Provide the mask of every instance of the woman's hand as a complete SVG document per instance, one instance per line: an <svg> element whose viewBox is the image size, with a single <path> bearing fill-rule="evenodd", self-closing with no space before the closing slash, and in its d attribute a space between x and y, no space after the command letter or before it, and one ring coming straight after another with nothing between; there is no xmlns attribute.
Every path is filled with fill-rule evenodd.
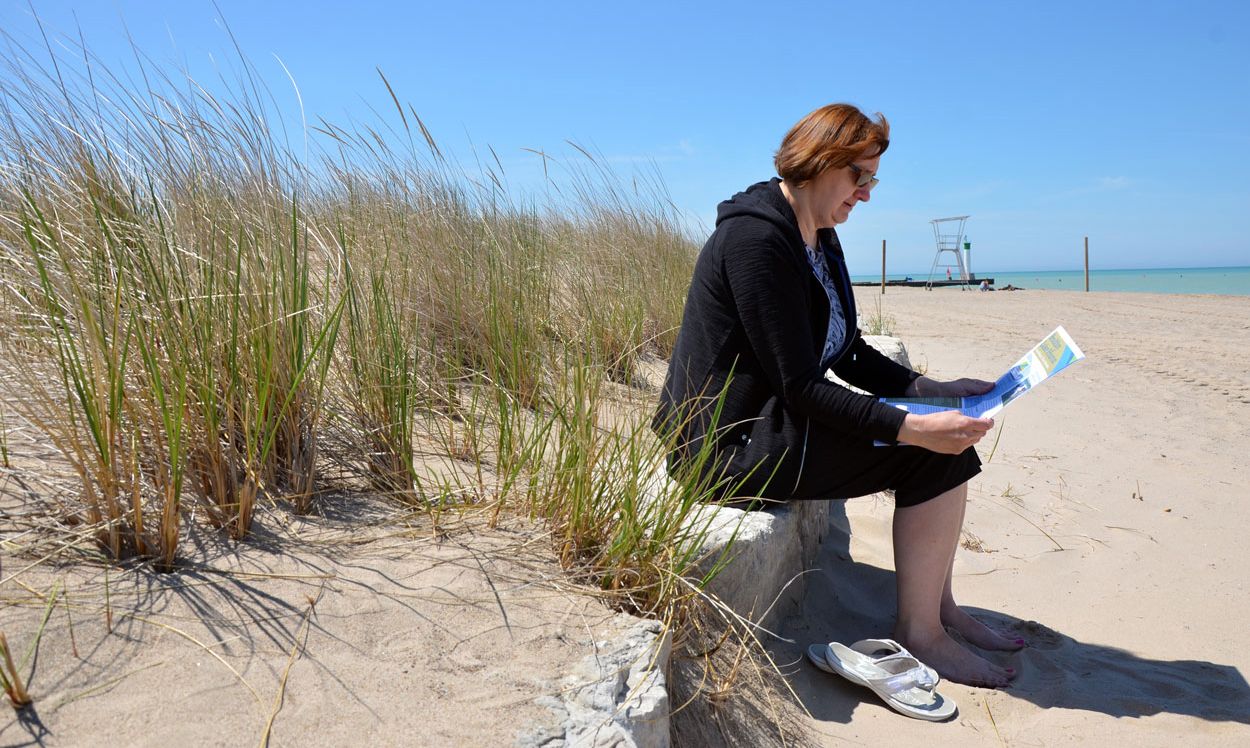
<svg viewBox="0 0 1250 748"><path fill-rule="evenodd" d="M908 414L898 434L898 442L922 447L931 451L947 454L959 454L979 441L994 425L993 419L984 418L972 418L953 410L926 415Z"/></svg>
<svg viewBox="0 0 1250 748"><path fill-rule="evenodd" d="M994 383L972 378L963 378L948 382L942 382L922 376L913 381L908 387L905 393L906 397L959 397L984 394L994 388Z"/></svg>

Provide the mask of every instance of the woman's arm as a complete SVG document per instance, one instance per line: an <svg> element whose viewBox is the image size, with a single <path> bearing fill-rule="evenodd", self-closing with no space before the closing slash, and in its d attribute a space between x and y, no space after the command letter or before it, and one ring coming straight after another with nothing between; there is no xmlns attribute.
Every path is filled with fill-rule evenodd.
<svg viewBox="0 0 1250 748"><path fill-rule="evenodd" d="M968 417L958 411L952 410L926 415L907 414L897 437L898 442L922 447L935 452L950 454L958 454L975 444L994 426L993 419Z"/></svg>
<svg viewBox="0 0 1250 748"><path fill-rule="evenodd" d="M839 378L859 388L880 396L910 396L907 391L913 381L921 375L897 363L863 340L860 330L856 329L852 331L855 337L851 347L834 369Z"/></svg>
<svg viewBox="0 0 1250 748"><path fill-rule="evenodd" d="M919 376L909 384L904 393L904 397L960 397L983 394L993 389L995 383L972 378L963 378L947 382L938 381L924 376Z"/></svg>
<svg viewBox="0 0 1250 748"><path fill-rule="evenodd" d="M896 439L901 443L910 444L941 453L958 454L979 441L994 425L993 419L984 418L972 418L954 410L922 416L908 413ZM948 382L943 382L921 376L914 380L907 388L906 397L959 397L982 394L993 388L994 382L965 378Z"/></svg>

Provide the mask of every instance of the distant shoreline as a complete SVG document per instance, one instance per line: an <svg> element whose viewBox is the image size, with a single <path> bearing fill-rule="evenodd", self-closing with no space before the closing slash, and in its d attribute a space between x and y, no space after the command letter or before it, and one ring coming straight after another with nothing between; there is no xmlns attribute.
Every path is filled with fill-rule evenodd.
<svg viewBox="0 0 1250 748"><path fill-rule="evenodd" d="M1244 296L1250 295L1250 266L1225 267L1126 269L1090 269L1090 291L1186 294L1206 294ZM974 271L977 277L994 278L995 289L1010 285L1028 290L1084 290L1084 270L1024 271ZM852 275L852 281L859 283L879 281L880 275ZM928 279L928 271L908 274L913 280L922 281ZM887 280L903 279L906 275L899 273L887 273ZM946 280L944 272L935 276L935 280Z"/></svg>
<svg viewBox="0 0 1250 748"><path fill-rule="evenodd" d="M1125 273L1129 272L1148 273L1182 272L1189 271L1250 271L1250 264L1241 266L1208 266L1186 267L1142 268L1091 268L1090 273ZM999 270L977 271L978 274L989 275L996 273L1003 274L1046 273L1084 273L1083 269L1078 267L1069 269L1034 270ZM907 273L914 277L927 276L928 269ZM852 274L852 279L870 278L873 274ZM887 277L892 277L897 274L891 271ZM879 271L875 277L879 277Z"/></svg>

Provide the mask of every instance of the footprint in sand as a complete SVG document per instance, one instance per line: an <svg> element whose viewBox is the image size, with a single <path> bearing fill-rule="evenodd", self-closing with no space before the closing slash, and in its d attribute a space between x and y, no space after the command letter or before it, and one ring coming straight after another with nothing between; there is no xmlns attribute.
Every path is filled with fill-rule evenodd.
<svg viewBox="0 0 1250 748"><path fill-rule="evenodd" d="M1027 640L1031 648L1046 650L1052 650L1059 649L1062 645L1062 636L1053 630L1035 621L1018 621L1011 626L1012 630L1018 633Z"/></svg>
<svg viewBox="0 0 1250 748"><path fill-rule="evenodd" d="M1043 690L1058 687L1067 682L1069 678L1083 674L1071 671L1070 664L1062 655L1055 654L1056 647L1038 646L1038 641L1030 639L1029 646L1019 652L1015 660L1019 663L1014 666L1020 668L1035 688ZM1022 635L1028 632L1024 627L1015 627Z"/></svg>

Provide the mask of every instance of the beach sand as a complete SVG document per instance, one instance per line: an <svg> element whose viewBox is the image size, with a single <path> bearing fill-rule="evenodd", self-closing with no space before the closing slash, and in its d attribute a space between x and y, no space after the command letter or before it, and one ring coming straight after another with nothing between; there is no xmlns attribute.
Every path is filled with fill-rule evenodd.
<svg viewBox="0 0 1250 748"><path fill-rule="evenodd" d="M894 622L894 587L889 532L892 503L882 495L848 501L841 532L834 532L808 582L807 608L782 631L796 643L769 645L812 717L806 725L812 744L1061 745L1113 740L1125 745L1225 745L1250 743L1250 659L1245 446L1250 439L1250 298L1024 291L1013 293L859 289L860 308L871 316L879 299L915 363L936 377L996 377L1057 325L1064 324L1088 358L1008 407L981 448L985 471L971 482L965 542L956 559L956 597L989 620L1029 638L1026 651L992 657L1021 671L1012 689L993 691L943 683L940 691L959 704L959 717L942 725L910 720L888 709L871 692L814 669L799 656L810 642L887 636ZM0 718L0 744L238 745L258 743L271 716L273 745L509 745L521 729L553 719L533 698L557 690L560 678L618 624L598 601L563 590L548 545L533 527L521 525L489 531L470 523L435 538L426 522L396 523L386 507L334 506L315 519L264 515L256 542L207 545L179 575L112 571L106 600L102 568L91 565L53 566L6 549L0 552L0 626L19 658L33 639L54 586L68 592L50 613L29 685L36 705L19 719Z"/></svg>
<svg viewBox="0 0 1250 748"><path fill-rule="evenodd" d="M558 718L534 698L560 692L562 678L601 641L619 638L623 621L590 596L568 591L566 576L551 559L550 540L536 528L525 525L492 529L466 522L435 538L423 519L406 528L386 505L362 506L358 498L348 505L326 507L338 517L288 518L287 526L277 531L278 511L259 516L257 536L231 550L216 541L174 574L113 569L106 584L102 566L40 564L24 570L30 559L3 556L0 622L17 659L23 656L48 612L29 687L35 704L17 715L5 703L0 706L0 745L236 746L241 745L507 746L523 731L553 726ZM58 600L49 612L46 600L55 589Z"/></svg>
<svg viewBox="0 0 1250 748"><path fill-rule="evenodd" d="M994 430L979 446L985 470L971 481L963 547L955 557L955 598L988 621L1026 637L1031 645L1020 653L989 656L1021 673L1011 688L995 691L945 683L938 689L960 706L957 718L942 725L907 719L889 709L869 691L819 671L799 659L807 643L889 636L893 625L895 597L890 538L891 501L881 495L847 501L844 531L832 533L801 617L790 620L784 633L796 643L772 647L779 660L790 663L791 682L810 712L814 744L1061 745L1114 741L1125 746L1250 744L1250 627L1250 548L1247 544L1250 423L1250 298L1037 291L991 293L859 288L856 292L861 314L892 316L914 364L938 379L965 376L994 379L1058 324L1065 327L1088 357L1000 412Z"/></svg>

